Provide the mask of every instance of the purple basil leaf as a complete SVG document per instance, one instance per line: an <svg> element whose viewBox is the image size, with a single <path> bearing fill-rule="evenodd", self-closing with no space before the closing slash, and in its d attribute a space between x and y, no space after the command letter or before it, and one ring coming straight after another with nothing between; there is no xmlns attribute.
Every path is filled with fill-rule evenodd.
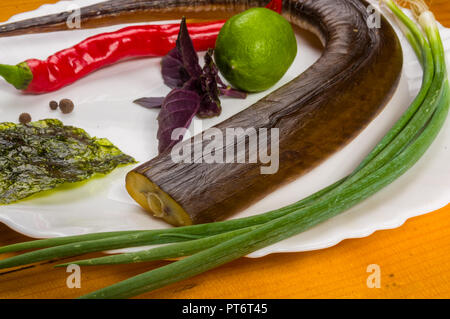
<svg viewBox="0 0 450 319"><path fill-rule="evenodd" d="M205 62L205 64L203 68L203 73L209 77L215 79L216 83L219 88L225 88L227 87L223 82L220 77L218 68L214 62L213 57L213 49L208 49L208 50L204 58Z"/></svg>
<svg viewBox="0 0 450 319"><path fill-rule="evenodd" d="M213 54L214 50L210 48L205 55L204 60L205 64L203 68L203 70L204 74L208 74L210 76L215 78L218 85L221 86L225 86L225 85L222 81L219 76L219 72L218 68L214 62L213 58Z"/></svg>
<svg viewBox="0 0 450 319"><path fill-rule="evenodd" d="M143 97L145 98L141 98L134 101L133 102L145 108L151 109L156 108L161 108L162 105L165 98L166 97Z"/></svg>
<svg viewBox="0 0 450 319"><path fill-rule="evenodd" d="M194 91L200 96L204 94L203 89L202 82L201 78L192 78L184 84L182 88L186 90Z"/></svg>
<svg viewBox="0 0 450 319"><path fill-rule="evenodd" d="M161 64L162 68L162 74L164 82L168 87L173 88L181 88L185 82L189 80L190 76L187 71L183 64L182 58L180 53L177 47L173 48L167 55L163 57Z"/></svg>
<svg viewBox="0 0 450 319"><path fill-rule="evenodd" d="M134 101L147 108L158 108L161 104L161 110L158 117L159 126L157 136L159 143L158 148L160 153L166 152L183 138L177 135L175 140L171 139L173 132L178 128L188 128L194 116L205 117L218 116L221 112L221 106L219 95L224 95L241 98L247 97L245 93L225 85L219 76L219 71L213 60L213 50L209 49L205 57L205 64L203 68L200 67L198 57L187 29L185 18L183 18L180 26L180 30L175 48L170 51L162 60L162 74L165 84L174 89L164 98L144 98Z"/></svg>
<svg viewBox="0 0 450 319"><path fill-rule="evenodd" d="M198 112L200 105L200 97L196 92L184 89L173 89L165 98L158 116L158 122L159 126L157 136L159 143L158 148L160 154L170 149L181 140L182 136L177 139L179 140L172 140L172 132L178 128L188 128L193 118Z"/></svg>
<svg viewBox="0 0 450 319"><path fill-rule="evenodd" d="M221 106L220 101L212 99L210 95L206 94L202 97L199 110L197 114L199 118L210 118L215 116L219 116L221 113Z"/></svg>
<svg viewBox="0 0 450 319"><path fill-rule="evenodd" d="M162 74L165 84L171 88L181 88L189 79L198 77L202 74L202 70L199 64L198 56L195 50L187 29L185 18L183 17L180 25L180 29L176 43L176 47L169 52L166 56L164 56L161 63L162 67Z"/></svg>
<svg viewBox="0 0 450 319"><path fill-rule="evenodd" d="M216 116L220 115L221 111L221 105L219 97L220 92L218 86L217 77L218 79L218 70L212 59L213 50L209 49L205 56L205 64L203 68L203 73L200 78L201 88L201 101L199 110L197 115L202 118Z"/></svg>
<svg viewBox="0 0 450 319"><path fill-rule="evenodd" d="M220 115L221 111L221 105L219 97L219 92L216 80L205 75L201 77L202 90L203 94L201 97L201 101L199 110L197 115L202 118L211 117Z"/></svg>
<svg viewBox="0 0 450 319"><path fill-rule="evenodd" d="M210 78L215 78L217 87L219 88L219 94L241 99L245 99L247 97L247 93L243 91L238 90L226 85L222 80L219 75L219 70L214 62L212 57L214 51L211 49L209 49L205 56L205 65L202 72Z"/></svg>
<svg viewBox="0 0 450 319"><path fill-rule="evenodd" d="M197 53L195 50L192 40L188 32L186 21L185 17L183 17L180 26L180 31L176 43L176 47L179 51L184 68L186 69L191 78L198 77L202 74L202 70L199 64L199 61Z"/></svg>

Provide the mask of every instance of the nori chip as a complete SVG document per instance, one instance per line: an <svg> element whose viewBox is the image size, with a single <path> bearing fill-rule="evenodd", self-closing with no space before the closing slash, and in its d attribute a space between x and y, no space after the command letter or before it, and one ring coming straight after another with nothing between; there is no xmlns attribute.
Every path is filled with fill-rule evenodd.
<svg viewBox="0 0 450 319"><path fill-rule="evenodd" d="M0 204L8 204L30 196L41 191L52 189L65 183L82 181L88 179L97 173L106 174L110 172L119 165L135 163L133 158L123 153L108 140L104 138L91 137L82 129L71 126L65 126L61 121L54 119L47 119L26 124L0 123Z"/></svg>

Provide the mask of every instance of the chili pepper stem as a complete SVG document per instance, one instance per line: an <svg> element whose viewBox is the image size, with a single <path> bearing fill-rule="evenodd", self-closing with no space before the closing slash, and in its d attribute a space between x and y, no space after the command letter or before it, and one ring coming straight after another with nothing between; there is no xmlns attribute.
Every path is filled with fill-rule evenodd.
<svg viewBox="0 0 450 319"><path fill-rule="evenodd" d="M11 84L17 89L21 90L25 90L33 79L33 75L29 67L26 62L24 62L17 65L10 65L0 64L0 76L4 78L7 82Z"/></svg>

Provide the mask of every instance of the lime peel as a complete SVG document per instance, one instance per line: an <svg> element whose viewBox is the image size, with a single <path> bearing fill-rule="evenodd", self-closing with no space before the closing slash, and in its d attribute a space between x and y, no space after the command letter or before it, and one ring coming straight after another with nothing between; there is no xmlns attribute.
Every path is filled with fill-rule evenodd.
<svg viewBox="0 0 450 319"><path fill-rule="evenodd" d="M297 54L297 44L293 28L287 20L274 11L264 8L252 8L234 16L225 23L218 36L216 43L215 57L216 63L223 76L236 88L249 92L258 92L266 90L278 82L290 67Z"/></svg>

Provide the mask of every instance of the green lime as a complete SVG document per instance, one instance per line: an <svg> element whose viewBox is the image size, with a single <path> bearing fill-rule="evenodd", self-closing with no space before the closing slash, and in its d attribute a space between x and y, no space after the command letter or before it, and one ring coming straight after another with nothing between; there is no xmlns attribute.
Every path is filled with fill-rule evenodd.
<svg viewBox="0 0 450 319"><path fill-rule="evenodd" d="M293 29L289 22L279 14L266 8L253 8L234 16L225 23L220 32L216 42L215 61L223 76L235 87L248 92L258 92L266 90L278 82L288 69L294 60L297 53L297 44Z"/></svg>

